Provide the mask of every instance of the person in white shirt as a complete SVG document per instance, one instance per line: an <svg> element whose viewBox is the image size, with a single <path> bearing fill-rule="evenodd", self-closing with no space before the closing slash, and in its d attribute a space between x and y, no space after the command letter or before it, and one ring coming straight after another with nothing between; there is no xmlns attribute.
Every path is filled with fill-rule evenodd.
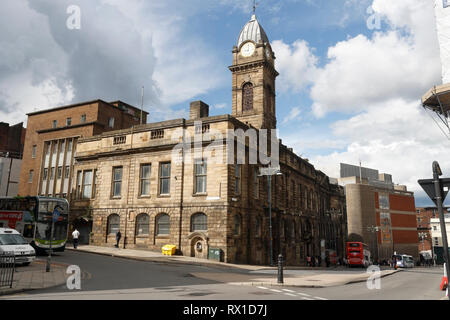
<svg viewBox="0 0 450 320"><path fill-rule="evenodd" d="M80 233L76 228L72 234L73 239L73 243L75 249L76 249L78 245L78 240Z"/></svg>

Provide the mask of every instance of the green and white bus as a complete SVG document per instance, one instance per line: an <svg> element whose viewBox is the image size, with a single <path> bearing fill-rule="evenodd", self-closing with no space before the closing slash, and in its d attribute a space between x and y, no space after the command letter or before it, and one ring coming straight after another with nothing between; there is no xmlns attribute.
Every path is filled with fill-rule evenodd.
<svg viewBox="0 0 450 320"><path fill-rule="evenodd" d="M67 240L68 233L69 213L69 205L67 199L35 196L28 196L26 197L0 197L0 227L15 229L34 247L37 253L43 253L50 248L50 242L53 214L56 208L59 214L53 225L54 226L52 244L52 251L64 251Z"/></svg>

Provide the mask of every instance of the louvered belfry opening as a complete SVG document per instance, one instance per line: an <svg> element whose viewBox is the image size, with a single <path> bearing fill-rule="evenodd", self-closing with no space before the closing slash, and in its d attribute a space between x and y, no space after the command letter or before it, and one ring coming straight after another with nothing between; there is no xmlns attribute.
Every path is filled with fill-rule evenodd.
<svg viewBox="0 0 450 320"><path fill-rule="evenodd" d="M245 83L242 90L243 90L243 105L242 107L243 111L249 111L253 109L253 85L250 83Z"/></svg>

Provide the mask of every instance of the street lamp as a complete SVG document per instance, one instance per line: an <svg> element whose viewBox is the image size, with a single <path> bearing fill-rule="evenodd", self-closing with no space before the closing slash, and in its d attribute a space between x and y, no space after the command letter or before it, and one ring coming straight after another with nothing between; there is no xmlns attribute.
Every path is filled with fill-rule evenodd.
<svg viewBox="0 0 450 320"><path fill-rule="evenodd" d="M422 242L422 251L426 251L424 249L424 241L428 236L428 234L424 232L420 232L419 235L420 238Z"/></svg>
<svg viewBox="0 0 450 320"><path fill-rule="evenodd" d="M272 175L278 176L283 175L281 172L279 167L277 168L270 167L266 168L261 168L260 171L259 177L263 176L267 176L268 180L268 193L269 215L269 222L270 244L270 265L272 266L274 265L273 256L273 242L272 221L272 206L271 199L272 201L271 189L271 185Z"/></svg>
<svg viewBox="0 0 450 320"><path fill-rule="evenodd" d="M367 230L375 235L375 243L374 243L377 249L377 260L379 260L379 249L377 241L376 232L378 232L380 229L380 227L376 226L369 226L368 225Z"/></svg>

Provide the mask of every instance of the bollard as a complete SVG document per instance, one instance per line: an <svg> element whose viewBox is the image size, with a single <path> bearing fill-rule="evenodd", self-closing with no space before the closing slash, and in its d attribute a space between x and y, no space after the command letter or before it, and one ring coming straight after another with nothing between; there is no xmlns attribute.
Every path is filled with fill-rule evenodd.
<svg viewBox="0 0 450 320"><path fill-rule="evenodd" d="M282 284L284 283L283 274L283 256L280 254L278 257L278 284Z"/></svg>

